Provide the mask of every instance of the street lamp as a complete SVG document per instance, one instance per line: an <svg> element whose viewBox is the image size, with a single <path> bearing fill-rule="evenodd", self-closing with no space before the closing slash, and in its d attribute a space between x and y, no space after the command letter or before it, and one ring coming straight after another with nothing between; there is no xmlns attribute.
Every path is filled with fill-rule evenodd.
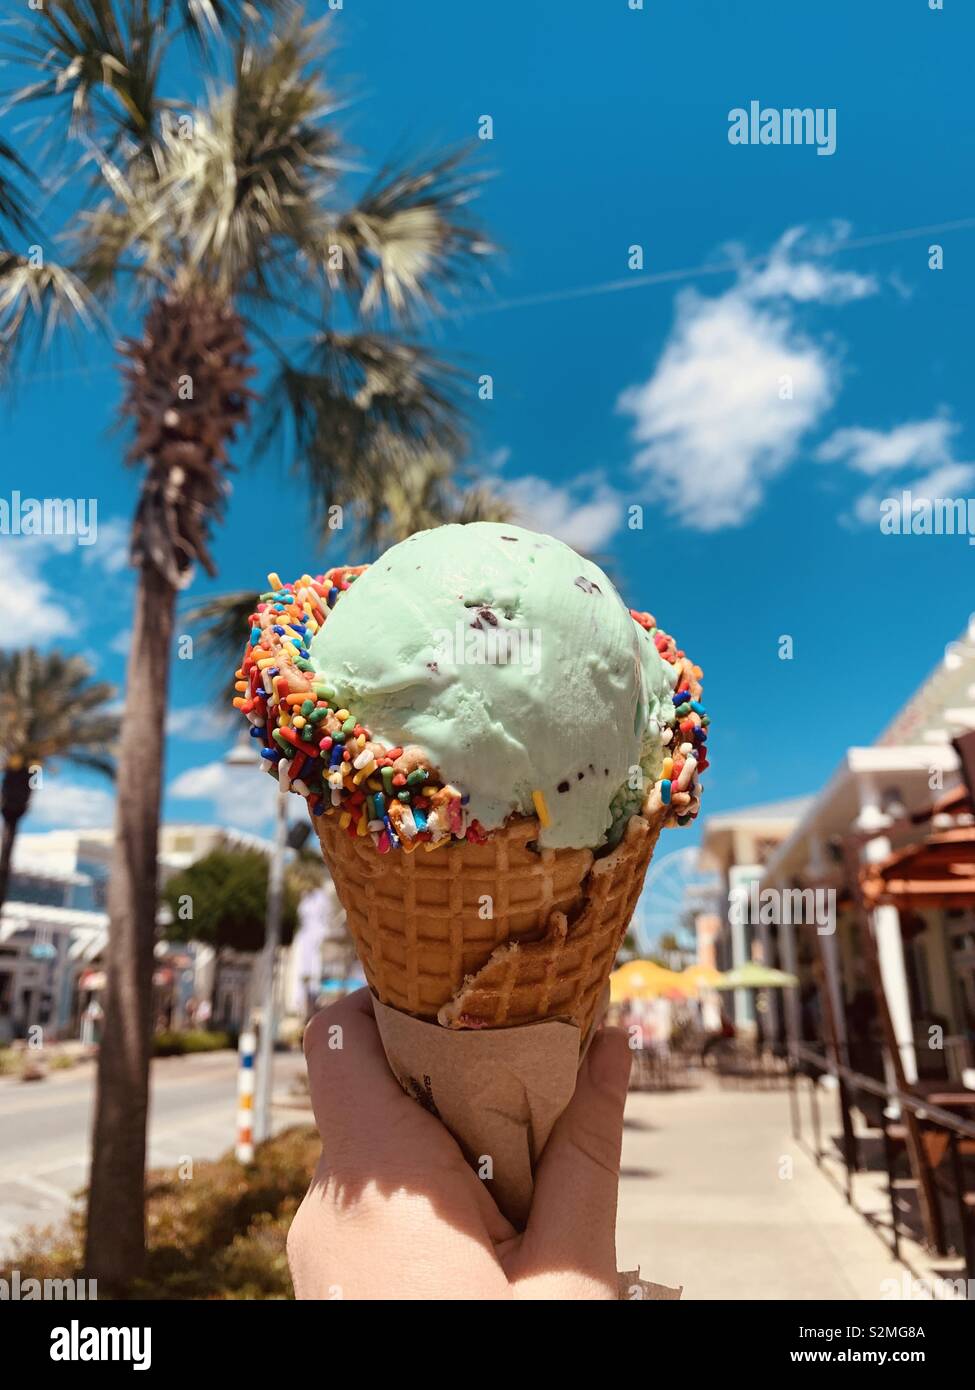
<svg viewBox="0 0 975 1390"><path fill-rule="evenodd" d="M276 788L275 809L275 830L269 870L264 943L259 971L259 979L262 1004L255 1087L254 1142L260 1142L269 1137L274 1035L276 1031L275 1005L276 1001L275 979L277 950L281 934L284 876L284 855L287 842L287 794ZM227 765L255 767L254 744L246 733L224 757Z"/></svg>

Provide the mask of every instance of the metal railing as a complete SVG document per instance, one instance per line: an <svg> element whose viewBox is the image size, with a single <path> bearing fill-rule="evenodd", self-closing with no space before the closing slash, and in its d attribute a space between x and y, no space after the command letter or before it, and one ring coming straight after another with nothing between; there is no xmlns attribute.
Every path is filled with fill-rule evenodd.
<svg viewBox="0 0 975 1390"><path fill-rule="evenodd" d="M836 1080L843 1136L843 1155L846 1171L846 1199L855 1210L853 1178L859 1170L859 1138L853 1128L850 1112L851 1099L864 1092L885 1102L881 1123L889 1195L893 1256L900 1257L900 1242L894 1186L894 1143L887 1128L896 1118L885 1113L892 1104L911 1112L920 1122L946 1131L948 1135L968 1276L975 1279L975 1215L967 1210L964 1201L964 1176L958 1146L958 1139L975 1141L975 1120L966 1119L924 1098L858 1071L836 1060L827 1053L803 1043L792 1042L790 1046L789 1089L792 1132L797 1142L805 1144L801 1131L801 1114L797 1083L804 1074L810 1082L810 1109L814 1140L813 1155L818 1166L827 1155L822 1146L818 1083L821 1075L828 1074ZM804 1062L816 1068L819 1075L811 1075L797 1067L796 1062ZM939 1246L938 1254L946 1251Z"/></svg>

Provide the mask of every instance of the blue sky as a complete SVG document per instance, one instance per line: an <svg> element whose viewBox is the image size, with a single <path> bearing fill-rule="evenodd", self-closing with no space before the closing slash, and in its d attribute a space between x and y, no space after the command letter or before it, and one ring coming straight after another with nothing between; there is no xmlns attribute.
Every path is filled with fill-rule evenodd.
<svg viewBox="0 0 975 1390"><path fill-rule="evenodd" d="M483 8L442 0L349 0L333 18L333 78L351 97L341 121L369 169L391 154L448 146L476 136L480 116L494 120L483 158L493 173L478 206L482 222L502 247L488 289L429 331L439 350L494 378L494 400L471 399L472 460L513 496L525 521L606 557L633 607L649 608L705 669L705 698L714 720L704 813L815 791L848 745L872 741L970 619L975 551L963 536L882 536L877 503L909 486L916 495L975 497L975 444L970 416L975 224L908 236L897 233L975 219L969 188L975 141L968 91L975 13L959 0L931 12L927 0L651 1L632 11L625 0L502 0ZM88 652L101 675L121 684L133 585L119 545L134 504L138 475L121 467L123 437L112 431L119 395L110 344L92 337L81 355L48 357L6 410L0 495L97 496L101 540L88 550L0 537L0 638L9 645L20 635ZM165 813L169 818L263 826L271 784L219 763L232 737L215 718L215 674L198 660L174 663ZM269 567L290 575L325 562L277 459L251 466L242 455L227 520L215 543L219 580L196 579L188 598L260 584ZM812 146L730 145L728 112L754 100L766 107L835 108L836 152L824 158ZM26 829L107 820L111 797L99 784L65 773L38 796ZM930 244L943 245L944 269L928 269ZM627 268L631 246L643 247L643 273ZM644 529L627 529L631 506L644 507ZM778 659L782 634L794 639L793 660Z"/></svg>

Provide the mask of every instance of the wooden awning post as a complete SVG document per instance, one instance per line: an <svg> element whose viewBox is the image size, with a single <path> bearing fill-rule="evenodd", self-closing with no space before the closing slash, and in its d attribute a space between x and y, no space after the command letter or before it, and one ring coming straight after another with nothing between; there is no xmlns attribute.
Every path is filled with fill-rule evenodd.
<svg viewBox="0 0 975 1390"><path fill-rule="evenodd" d="M851 891L860 922L864 953L886 1046L891 1073L897 1090L911 1094L882 976L874 929L873 915L867 908L863 899L860 880L861 864L856 846L845 841L844 849ZM921 1141L919 1124L914 1109L901 1106L901 1118L906 1132L906 1147L913 1176L918 1185L919 1203L924 1230L931 1245L938 1253L944 1253L945 1243L940 1207L936 1197L933 1174Z"/></svg>

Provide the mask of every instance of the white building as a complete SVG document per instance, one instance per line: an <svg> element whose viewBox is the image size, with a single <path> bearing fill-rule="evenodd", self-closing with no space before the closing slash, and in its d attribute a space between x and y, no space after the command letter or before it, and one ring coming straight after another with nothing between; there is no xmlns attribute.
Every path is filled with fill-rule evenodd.
<svg viewBox="0 0 975 1390"><path fill-rule="evenodd" d="M39 1025L48 1040L80 1036L82 1013L104 988L103 953L107 940L106 897L114 834L109 828L20 834L17 838L8 898L0 915L0 1044ZM215 952L206 946L169 946L159 943L156 986L167 1002L167 1021L176 1026L184 1022L185 1006L190 997L213 999L213 1021L238 1029L250 1006L251 956L226 952L217 973ZM161 827L159 860L161 881L219 846L252 847L271 853L272 842L214 825L178 824ZM289 963L287 953L280 967L287 978Z"/></svg>

